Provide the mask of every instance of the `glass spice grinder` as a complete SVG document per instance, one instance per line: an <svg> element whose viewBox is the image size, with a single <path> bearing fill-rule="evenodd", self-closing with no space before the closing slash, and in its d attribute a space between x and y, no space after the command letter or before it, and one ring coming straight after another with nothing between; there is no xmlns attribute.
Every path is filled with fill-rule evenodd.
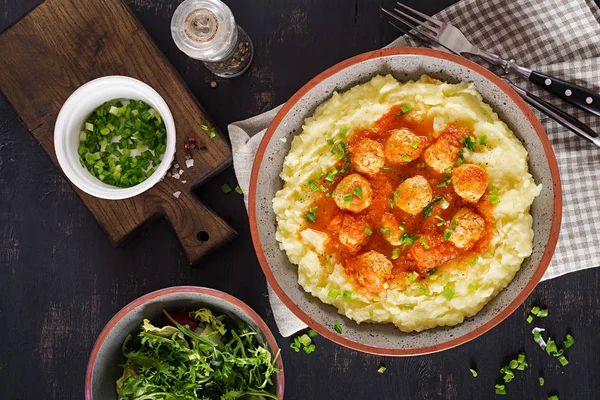
<svg viewBox="0 0 600 400"><path fill-rule="evenodd" d="M239 76L249 67L253 57L253 45L247 34L236 23L232 13L228 6L219 0L185 0L176 10L171 21L171 31L174 42L180 50L192 58L202 61L206 67L219 77L229 78Z"/></svg>

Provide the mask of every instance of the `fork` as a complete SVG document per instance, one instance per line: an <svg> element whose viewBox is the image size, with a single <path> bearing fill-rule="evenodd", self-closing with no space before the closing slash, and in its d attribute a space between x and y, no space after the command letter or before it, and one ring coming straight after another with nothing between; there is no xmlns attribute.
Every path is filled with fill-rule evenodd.
<svg viewBox="0 0 600 400"><path fill-rule="evenodd" d="M592 129L581 121L522 88L518 86L505 76L499 77L514 90L527 102L532 106L556 121L582 138L590 142L600 148L600 136ZM429 47L436 48L461 56L460 54L447 47L426 33L416 31L412 32L389 22L392 26L413 38L425 44ZM391 15L388 11L382 8L383 11Z"/></svg>
<svg viewBox="0 0 600 400"><path fill-rule="evenodd" d="M515 72L549 92L578 107L594 114L600 116L600 95L592 91L572 83L518 65L514 59L505 59L493 53L479 48L471 43L458 28L449 23L435 19L397 1L396 4L407 11L411 12L423 20L416 18L401 10L394 8L395 13L382 9L386 13L421 33L426 32L445 47L456 53L477 55L491 63L502 67L506 73Z"/></svg>

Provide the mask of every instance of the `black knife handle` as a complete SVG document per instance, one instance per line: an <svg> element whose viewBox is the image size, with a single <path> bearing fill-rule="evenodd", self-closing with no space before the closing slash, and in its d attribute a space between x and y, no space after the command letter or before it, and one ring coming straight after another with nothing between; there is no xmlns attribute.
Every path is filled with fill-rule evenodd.
<svg viewBox="0 0 600 400"><path fill-rule="evenodd" d="M561 98L567 102L596 115L600 116L600 95L592 91L572 83L544 74L536 71L532 71L529 77L530 81L543 88L547 91Z"/></svg>

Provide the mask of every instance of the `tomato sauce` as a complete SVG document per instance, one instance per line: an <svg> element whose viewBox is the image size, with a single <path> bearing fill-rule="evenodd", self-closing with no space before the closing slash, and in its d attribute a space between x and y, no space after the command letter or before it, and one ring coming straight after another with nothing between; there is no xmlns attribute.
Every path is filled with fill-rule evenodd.
<svg viewBox="0 0 600 400"><path fill-rule="evenodd" d="M350 277L356 278L355 258L364 253L374 250L386 256L393 264L392 276L387 280L391 283L403 281L407 274L416 271L421 279L429 272L418 266L409 250L412 246L420 244L393 246L385 240L384 236L380 231L382 216L386 213L392 213L398 221L402 222L403 232L426 239L429 249L423 249L443 262L433 267L439 271L444 262L455 259L471 259L486 250L489 245L494 225L492 210L488 192L475 204L465 201L454 191L448 173L439 173L426 165L423 159L424 151L419 158L404 166L386 164L381 171L373 175L360 174L370 182L373 193L372 204L360 213L352 213L339 209L331 194L339 182L347 175L356 172L352 164L343 159L336 165L336 169L345 171L330 182L324 176L314 181L320 188L311 207L316 213L316 219L314 223L307 222L304 227L327 233L331 239L327 245L327 253L338 257ZM397 115L401 109L401 105L393 107L375 123L371 130L355 131L346 142L350 156L354 145L360 141L367 138L384 145L392 130L402 128L408 128L421 139L425 149L438 140L433 134L433 120L416 121ZM446 209L441 208L440 201L434 204L431 216L425 217L422 213L410 214L390 204L390 197L402 181L419 174L428 181L433 191L433 198L442 197L450 203ZM485 229L483 235L475 245L468 249L461 249L454 246L444 237L444 231L451 228L451 221L454 214L463 207L468 208L480 215L485 220ZM336 223L336 218L344 214L352 215L357 223L366 223L372 231L367 243L359 249L350 249L339 242L338 235L340 225ZM462 146L459 142L461 138L473 133L463 128L449 125L442 133L439 140L445 140L457 147ZM362 290L370 291L363 286Z"/></svg>

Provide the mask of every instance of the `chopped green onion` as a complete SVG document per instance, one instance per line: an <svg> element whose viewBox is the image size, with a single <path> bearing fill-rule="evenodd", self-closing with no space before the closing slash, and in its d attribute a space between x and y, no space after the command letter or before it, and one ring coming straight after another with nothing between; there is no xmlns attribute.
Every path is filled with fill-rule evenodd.
<svg viewBox="0 0 600 400"><path fill-rule="evenodd" d="M540 311L540 307L538 306L534 306L533 308L532 306L531 312L532 314L537 316L537 315Z"/></svg>
<svg viewBox="0 0 600 400"><path fill-rule="evenodd" d="M548 316L548 309L541 309L537 314L538 317L540 318L544 318Z"/></svg>
<svg viewBox="0 0 600 400"><path fill-rule="evenodd" d="M452 170L452 167L449 167L447 168L443 171L447 174L451 174Z"/></svg>
<svg viewBox="0 0 600 400"><path fill-rule="evenodd" d="M419 276L419 275L417 272L413 271L406 276L405 280L406 284L409 284L415 281Z"/></svg>
<svg viewBox="0 0 600 400"><path fill-rule="evenodd" d="M450 236L452 235L452 231L448 229L445 229L443 235L445 240L449 240Z"/></svg>
<svg viewBox="0 0 600 400"><path fill-rule="evenodd" d="M540 377L538 378L540 387L543 387L545 382L544 378L542 377Z"/></svg>
<svg viewBox="0 0 600 400"><path fill-rule="evenodd" d="M562 366L566 366L569 362L568 361L564 355L560 355L558 358L558 360Z"/></svg>
<svg viewBox="0 0 600 400"><path fill-rule="evenodd" d="M304 216L304 218L307 222L311 223L315 223L317 219L317 217L316 213L317 207L316 206L312 206L309 210Z"/></svg>
<svg viewBox="0 0 600 400"><path fill-rule="evenodd" d="M430 246L425 239L421 238L422 239L419 239L420 244L421 243L425 250L431 249L430 248Z"/></svg>
<svg viewBox="0 0 600 400"><path fill-rule="evenodd" d="M385 372L387 368L386 367L382 365L382 366L379 367L377 371L377 372L381 374Z"/></svg>
<svg viewBox="0 0 600 400"><path fill-rule="evenodd" d="M319 188L320 191L324 193L328 192L327 191L327 189L324 185L320 185ZM330 194L328 193L327 193L328 195Z"/></svg>
<svg viewBox="0 0 600 400"><path fill-rule="evenodd" d="M316 348L315 344L309 344L309 345L304 347L304 350L306 354L311 354Z"/></svg>
<svg viewBox="0 0 600 400"><path fill-rule="evenodd" d="M408 104L404 104L406 105L403 105L400 112L396 112L395 115L397 117L404 115L406 113L411 110L412 107Z"/></svg>
<svg viewBox="0 0 600 400"><path fill-rule="evenodd" d="M443 295L449 302L454 296L454 291L448 286L446 286L443 293Z"/></svg>
<svg viewBox="0 0 600 400"><path fill-rule="evenodd" d="M343 300L350 300L354 298L355 294L354 292L350 291L344 291L343 294Z"/></svg>
<svg viewBox="0 0 600 400"><path fill-rule="evenodd" d="M216 129L213 127L210 128L209 138L213 139L216 135Z"/></svg>
<svg viewBox="0 0 600 400"><path fill-rule="evenodd" d="M472 267L476 265L479 259L479 257L477 256L475 257L470 261L469 265Z"/></svg>
<svg viewBox="0 0 600 400"><path fill-rule="evenodd" d="M550 396L546 399L549 400L559 400L559 399L558 395L553 395L551 396Z"/></svg>
<svg viewBox="0 0 600 400"><path fill-rule="evenodd" d="M335 299L336 299L340 296L340 292L339 292L334 289L330 289L328 293L328 297Z"/></svg>
<svg viewBox="0 0 600 400"><path fill-rule="evenodd" d="M405 232L400 238L399 240L401 244L406 245L411 245L421 237L415 235L411 235L411 234Z"/></svg>
<svg viewBox="0 0 600 400"><path fill-rule="evenodd" d="M359 198L362 198L363 194L363 192L362 188L358 187L355 187L353 193L354 191L354 195Z"/></svg>
<svg viewBox="0 0 600 400"><path fill-rule="evenodd" d="M393 259L394 260L399 258L399 248L395 248L392 250L391 259Z"/></svg>
<svg viewBox="0 0 600 400"><path fill-rule="evenodd" d="M205 131L209 131L209 127L206 125L200 125L200 128Z"/></svg>
<svg viewBox="0 0 600 400"><path fill-rule="evenodd" d="M519 364L518 361L513 359L513 360L510 361L509 366L510 369L515 369L517 368Z"/></svg>
<svg viewBox="0 0 600 400"><path fill-rule="evenodd" d="M454 219L452 219L451 222L451 228L452 230L456 230L457 225L457 221Z"/></svg>
<svg viewBox="0 0 600 400"><path fill-rule="evenodd" d="M314 330L312 329L307 332L308 336L312 338L313 337L319 336L318 335L318 333Z"/></svg>
<svg viewBox="0 0 600 400"><path fill-rule="evenodd" d="M319 172L317 175L317 179L321 179L324 175L324 174L323 172Z"/></svg>
<svg viewBox="0 0 600 400"><path fill-rule="evenodd" d="M554 340L550 337L549 336L546 347L546 351L548 355L558 352L556 344Z"/></svg>
<svg viewBox="0 0 600 400"><path fill-rule="evenodd" d="M385 228L384 227L380 228L379 232L382 234L386 235L390 235L391 234L391 230L389 228Z"/></svg>
<svg viewBox="0 0 600 400"><path fill-rule="evenodd" d="M389 205L392 210L395 208L395 205L393 197L395 195L391 194L390 195L388 200L389 204Z"/></svg>
<svg viewBox="0 0 600 400"><path fill-rule="evenodd" d="M331 171L329 171L326 175L325 180L330 183L334 183L333 182L335 178L335 172Z"/></svg>
<svg viewBox="0 0 600 400"><path fill-rule="evenodd" d="M342 328L340 322L336 320L334 324L334 329L338 334L342 334Z"/></svg>
<svg viewBox="0 0 600 400"><path fill-rule="evenodd" d="M378 295L374 295L372 299L372 300L376 302L380 301L380 296Z"/></svg>
<svg viewBox="0 0 600 400"><path fill-rule="evenodd" d="M569 334L567 334L565 338L564 345L565 348L570 348L574 343L575 342L573 336Z"/></svg>
<svg viewBox="0 0 600 400"><path fill-rule="evenodd" d="M470 136L464 136L461 140L460 138L460 143L462 144L471 151L476 151L476 141L474 137Z"/></svg>
<svg viewBox="0 0 600 400"><path fill-rule="evenodd" d="M290 344L290 348L292 348L295 352L299 352L301 348L302 345L298 337L296 337Z"/></svg>
<svg viewBox="0 0 600 400"><path fill-rule="evenodd" d="M427 275L431 277L431 276L437 272L437 268L433 267L435 268L430 269L432 270L427 271Z"/></svg>
<svg viewBox="0 0 600 400"><path fill-rule="evenodd" d="M338 133L338 136L342 138L345 138L347 133L348 129L344 127L340 128L340 129Z"/></svg>
<svg viewBox="0 0 600 400"><path fill-rule="evenodd" d="M328 145L332 145L334 144L334 140L332 139L328 139L327 142Z"/></svg>
<svg viewBox="0 0 600 400"><path fill-rule="evenodd" d="M404 307L410 309L413 307L413 304L407 303L406 304L405 302Z"/></svg>
<svg viewBox="0 0 600 400"><path fill-rule="evenodd" d="M226 183L221 186L221 188L222 192L226 194L234 190L231 187L231 186Z"/></svg>
<svg viewBox="0 0 600 400"><path fill-rule="evenodd" d="M475 291L479 289L480 287L480 285L474 284L469 284L468 286L468 290L471 291Z"/></svg>
<svg viewBox="0 0 600 400"><path fill-rule="evenodd" d="M497 195L497 190L496 188L492 188L492 190L490 190L490 196L489 194L490 202L493 205L499 204L500 200Z"/></svg>
<svg viewBox="0 0 600 400"><path fill-rule="evenodd" d="M302 345L307 346L312 342L312 341L308 335L306 334L302 334L304 335L299 336L299 340Z"/></svg>
<svg viewBox="0 0 600 400"><path fill-rule="evenodd" d="M526 320L529 324L530 323L533 321L533 317L530 315L529 314Z"/></svg>
<svg viewBox="0 0 600 400"><path fill-rule="evenodd" d="M309 186L312 191L316 191L320 189L319 188L315 181L313 180L311 180L307 183L309 183Z"/></svg>
<svg viewBox="0 0 600 400"><path fill-rule="evenodd" d="M352 203L352 194L344 194L343 197L343 203L347 205Z"/></svg>
<svg viewBox="0 0 600 400"><path fill-rule="evenodd" d="M411 157L407 155L403 155L401 158L402 161L405 162L411 162L412 160L412 158Z"/></svg>
<svg viewBox="0 0 600 400"><path fill-rule="evenodd" d="M370 236L374 233L372 231L369 227L365 227L363 230L363 232L369 236Z"/></svg>
<svg viewBox="0 0 600 400"><path fill-rule="evenodd" d="M243 191L239 185L235 188L236 193L241 194L243 194Z"/></svg>
<svg viewBox="0 0 600 400"><path fill-rule="evenodd" d="M439 220L440 221L442 222L437 223L436 226L440 227L444 225L445 224L445 220L441 217L439 215L435 215L437 216L434 216L434 218Z"/></svg>
<svg viewBox="0 0 600 400"><path fill-rule="evenodd" d="M412 141L411 146L415 149L417 149L419 145L420 144L416 141Z"/></svg>
<svg viewBox="0 0 600 400"><path fill-rule="evenodd" d="M431 216L433 211L434 205L438 202L439 202L444 198L442 197L434 197L431 202L423 208L422 212L422 216L426 218L427 217Z"/></svg>
<svg viewBox="0 0 600 400"><path fill-rule="evenodd" d="M505 395L506 393L505 385L496 384L495 387L495 393L498 395Z"/></svg>
<svg viewBox="0 0 600 400"><path fill-rule="evenodd" d="M479 136L479 144L482 145L486 145L487 140L487 136L486 135L483 135Z"/></svg>
<svg viewBox="0 0 600 400"><path fill-rule="evenodd" d="M94 125L92 123L86 122L85 125L85 130L92 132L94 129Z"/></svg>
<svg viewBox="0 0 600 400"><path fill-rule="evenodd" d="M477 371L474 369L470 369L470 371L473 377L477 377L478 375Z"/></svg>
<svg viewBox="0 0 600 400"><path fill-rule="evenodd" d="M405 221L402 221L399 226L400 231L401 230L404 230L406 223Z"/></svg>

